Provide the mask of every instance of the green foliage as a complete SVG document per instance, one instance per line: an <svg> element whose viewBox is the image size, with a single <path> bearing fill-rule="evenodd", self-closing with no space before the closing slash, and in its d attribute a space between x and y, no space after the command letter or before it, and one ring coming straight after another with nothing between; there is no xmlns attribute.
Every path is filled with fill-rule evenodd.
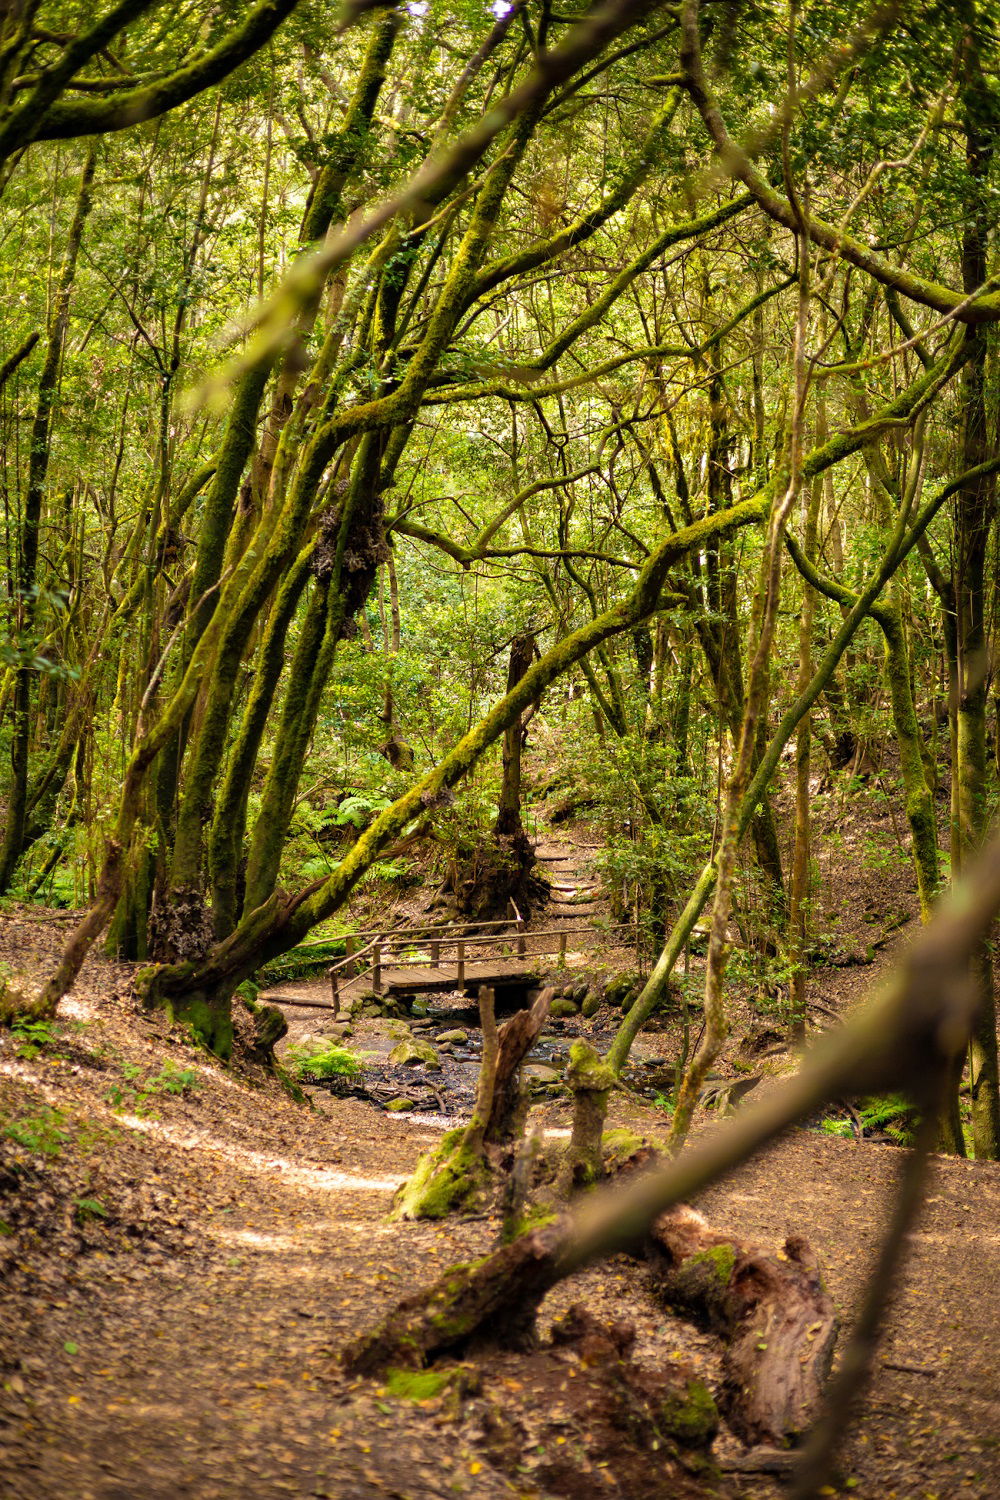
<svg viewBox="0 0 1000 1500"><path fill-rule="evenodd" d="M51 1106L44 1106L36 1114L24 1114L12 1120L3 1127L3 1135L29 1151L51 1158L57 1157L65 1146L72 1138L72 1131L67 1128L65 1112Z"/></svg>
<svg viewBox="0 0 1000 1500"><path fill-rule="evenodd" d="M917 1118L911 1101L897 1093L883 1096L872 1096L859 1101L858 1117L863 1135L876 1132L883 1132L902 1147L912 1145ZM821 1121L821 1128L824 1133L850 1139L854 1138L856 1132L854 1122L827 1116Z"/></svg>
<svg viewBox="0 0 1000 1500"><path fill-rule="evenodd" d="M49 1021L33 1020L21 1017L14 1021L11 1028L12 1032L19 1040L17 1056L24 1060L31 1060L59 1040L57 1025Z"/></svg>
<svg viewBox="0 0 1000 1500"><path fill-rule="evenodd" d="M181 1096L198 1087L201 1082L197 1068L183 1068L169 1059L165 1059L157 1073L152 1074L140 1065L127 1063L122 1066L122 1072L127 1086L112 1085L105 1095L106 1102L117 1112L130 1112L140 1115L149 1114L151 1101L162 1096Z"/></svg>
<svg viewBox="0 0 1000 1500"><path fill-rule="evenodd" d="M354 794L343 799L340 803L333 821L336 826L341 827L349 825L359 829L366 827L378 813L391 805L391 799L384 796L367 796L360 794Z"/></svg>
<svg viewBox="0 0 1000 1500"><path fill-rule="evenodd" d="M257 972L254 999L260 988L285 980L298 979L324 972L331 963L345 956L346 946L343 937L323 941L317 940L292 948L267 964Z"/></svg>
<svg viewBox="0 0 1000 1500"><path fill-rule="evenodd" d="M82 1224L97 1220L107 1219L109 1215L108 1210L99 1199L92 1197L74 1198L74 1212L78 1223Z"/></svg>
<svg viewBox="0 0 1000 1500"><path fill-rule="evenodd" d="M363 1069L362 1055L334 1042L314 1041L288 1047L282 1058L283 1064L295 1078L329 1079L336 1077L352 1078L361 1076Z"/></svg>

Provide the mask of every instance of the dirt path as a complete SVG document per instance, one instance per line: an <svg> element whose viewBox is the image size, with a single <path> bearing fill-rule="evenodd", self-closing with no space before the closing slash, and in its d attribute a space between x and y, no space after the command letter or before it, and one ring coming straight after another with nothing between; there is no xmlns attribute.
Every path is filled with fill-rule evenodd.
<svg viewBox="0 0 1000 1500"><path fill-rule="evenodd" d="M496 1224L483 1219L438 1226L389 1223L392 1190L438 1133L415 1120L388 1116L368 1104L319 1096L310 1113L258 1074L221 1073L156 1018L139 1018L115 994L128 976L94 960L52 1038L26 1057L23 1039L0 1038L0 1389L0 1500L266 1500L275 1495L408 1500L547 1495L531 1476L545 1456L533 1451L513 1477L495 1467L489 1425L516 1400L509 1371L487 1364L481 1392L456 1405L440 1397L415 1405L366 1382L346 1381L336 1351L399 1296L495 1243ZM1000 1167L940 1158L879 1355L877 1373L844 1457L843 1492L872 1500L994 1500L1000 1493L1000 1387L993 1330L1000 1320ZM847 1327L884 1223L901 1154L892 1148L798 1129L698 1203L715 1225L775 1243L792 1230L812 1239ZM574 1277L546 1302L546 1317L579 1299L596 1312L636 1322L639 1357L655 1365L678 1361L711 1379L720 1368L717 1343L665 1314L649 1294L641 1265L619 1258ZM860 952L885 936L901 893L856 859L822 898L838 915L840 953ZM821 969L810 990L824 1020L852 1004L902 937L893 927L875 961ZM58 931L14 921L5 928L6 952L39 953L58 941ZM781 1496L776 1479L727 1475L717 1493L760 1500ZM615 1118L655 1137L664 1117L622 1101ZM581 1481L580 1500L618 1493L606 1479ZM565 1131L565 1105L547 1104L543 1125ZM736 1444L718 1443L723 1462L739 1457ZM177 1094L161 1081L193 1074ZM97 1201L104 1217L83 1214L79 1205Z"/></svg>
<svg viewBox="0 0 1000 1500"><path fill-rule="evenodd" d="M393 1400L371 1385L346 1383L333 1357L345 1337L370 1323L388 1303L453 1262L487 1249L495 1226L480 1221L435 1227L386 1223L392 1190L433 1135L409 1123L393 1122L366 1105L324 1098L312 1116L274 1094L253 1102L219 1080L152 1120L125 1119L122 1166L163 1177L182 1220L184 1244L89 1255L69 1266L51 1266L41 1252L4 1335L7 1379L0 1406L0 1492L6 1500L75 1496L80 1500L332 1496L339 1499L514 1494L481 1443L483 1403L503 1395L489 1389L460 1413ZM880 1359L879 1376L847 1455L851 1493L876 1499L1000 1494L1000 1379L983 1337L1000 1313L995 1267L1000 1215L1000 1172L991 1166L941 1160ZM714 1223L774 1241L792 1228L812 1235L839 1307L850 1311L874 1247L899 1155L886 1148L838 1141L800 1130L703 1199ZM575 1299L634 1318L642 1330L641 1353L657 1362L684 1354L710 1370L718 1351L659 1310L646 1293L641 1268L621 1259L575 1278L551 1300L560 1307ZM740 1494L774 1494L770 1482L744 1481ZM17 1070L4 1076L5 1087L28 1080Z"/></svg>

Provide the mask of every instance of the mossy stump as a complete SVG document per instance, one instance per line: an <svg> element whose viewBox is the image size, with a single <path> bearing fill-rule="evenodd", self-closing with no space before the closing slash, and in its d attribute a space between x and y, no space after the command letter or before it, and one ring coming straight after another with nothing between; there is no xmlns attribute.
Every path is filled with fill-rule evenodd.
<svg viewBox="0 0 1000 1500"><path fill-rule="evenodd" d="M401 1219L438 1219L471 1206L490 1188L492 1178L487 1162L474 1139L470 1140L468 1127L459 1127L444 1134L438 1147L421 1157L410 1178L396 1193L393 1208L393 1217Z"/></svg>
<svg viewBox="0 0 1000 1500"><path fill-rule="evenodd" d="M590 1186L604 1175L602 1135L610 1094L616 1082L614 1073L589 1043L578 1039L571 1045L566 1078L575 1098L571 1136L563 1172L563 1184L566 1192L575 1187Z"/></svg>

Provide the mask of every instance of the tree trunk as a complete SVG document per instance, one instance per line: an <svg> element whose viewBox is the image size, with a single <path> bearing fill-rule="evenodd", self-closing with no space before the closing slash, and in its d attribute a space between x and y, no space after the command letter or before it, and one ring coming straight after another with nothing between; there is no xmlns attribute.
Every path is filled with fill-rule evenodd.
<svg viewBox="0 0 1000 1500"><path fill-rule="evenodd" d="M504 732L502 754L502 779L495 830L497 836L516 840L519 844L527 842L523 826L521 810L521 763L524 716L520 714ZM511 644L507 680L507 692L511 691L521 679L531 664L535 650L535 635L531 632L522 632L515 637Z"/></svg>
<svg viewBox="0 0 1000 1500"><path fill-rule="evenodd" d="M73 218L53 300L52 318L31 433L28 479L19 542L17 620L22 652L28 660L34 655L30 640L36 617L39 545L46 480L51 452L51 426L69 320L70 303L84 227L90 211L97 156L96 147L90 147L86 158ZM35 669L27 664L16 667L11 745L11 777L8 785L5 833L0 853L0 894L8 889L25 845L28 786L32 688Z"/></svg>
<svg viewBox="0 0 1000 1500"><path fill-rule="evenodd" d="M959 692L957 710L957 753L958 809L963 859L982 846L989 822L986 744L989 658L985 611L985 571L991 531L996 513L995 482L990 475L964 485L957 498L955 579L958 633ZM975 293L987 278L990 213L986 198L986 181L995 152L997 129L996 108L982 74L974 39L968 40L961 100L965 127L967 164L973 200L963 224L962 262L963 286L967 294ZM994 1160L1000 1159L1000 1090L992 954L986 942L971 964L980 999L969 1048L972 1101L972 1130L976 1157ZM981 328L970 328L972 355L963 372L963 470L981 462L991 454L987 404L987 340Z"/></svg>

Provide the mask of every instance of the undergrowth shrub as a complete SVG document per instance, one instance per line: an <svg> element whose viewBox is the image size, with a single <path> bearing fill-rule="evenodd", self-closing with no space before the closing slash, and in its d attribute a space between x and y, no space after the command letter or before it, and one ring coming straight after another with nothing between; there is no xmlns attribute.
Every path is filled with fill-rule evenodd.
<svg viewBox="0 0 1000 1500"><path fill-rule="evenodd" d="M361 1057L350 1049L333 1042L311 1041L289 1047L284 1054L282 1062L292 1075L298 1079L307 1078L326 1079L334 1077L359 1077L364 1069Z"/></svg>

